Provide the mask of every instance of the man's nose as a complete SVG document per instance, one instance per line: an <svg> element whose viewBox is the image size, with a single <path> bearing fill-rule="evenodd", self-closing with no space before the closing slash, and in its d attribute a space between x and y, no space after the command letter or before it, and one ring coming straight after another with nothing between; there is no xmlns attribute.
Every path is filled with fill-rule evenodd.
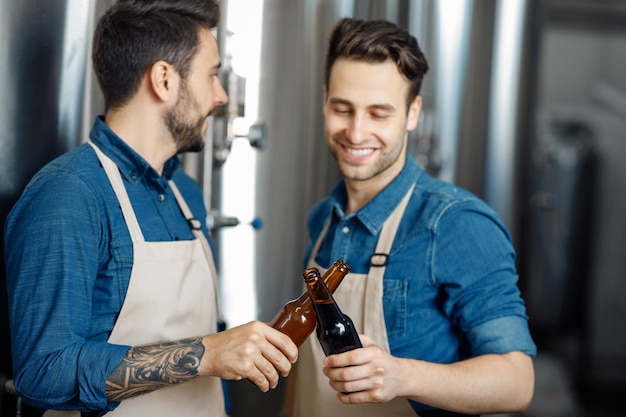
<svg viewBox="0 0 626 417"><path fill-rule="evenodd" d="M350 120L348 128L346 133L349 140L353 143L359 143L364 140L367 136L367 131L368 125L365 117L361 115L354 115Z"/></svg>
<svg viewBox="0 0 626 417"><path fill-rule="evenodd" d="M216 85L214 87L214 101L216 106L225 105L228 101L228 97L222 85L220 80L217 77L215 80Z"/></svg>

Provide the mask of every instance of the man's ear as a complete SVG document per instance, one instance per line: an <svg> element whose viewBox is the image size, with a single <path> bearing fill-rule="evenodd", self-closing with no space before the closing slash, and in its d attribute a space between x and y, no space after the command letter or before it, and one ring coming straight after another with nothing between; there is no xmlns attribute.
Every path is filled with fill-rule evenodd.
<svg viewBox="0 0 626 417"><path fill-rule="evenodd" d="M157 98L162 101L167 101L177 96L177 92L179 79L179 75L172 65L164 61L158 61L150 67L148 75L148 81L151 88Z"/></svg>
<svg viewBox="0 0 626 417"><path fill-rule="evenodd" d="M408 113L407 118L407 126L406 131L410 131L414 130L417 126L422 106L422 101L421 96L417 95L414 99L410 104Z"/></svg>

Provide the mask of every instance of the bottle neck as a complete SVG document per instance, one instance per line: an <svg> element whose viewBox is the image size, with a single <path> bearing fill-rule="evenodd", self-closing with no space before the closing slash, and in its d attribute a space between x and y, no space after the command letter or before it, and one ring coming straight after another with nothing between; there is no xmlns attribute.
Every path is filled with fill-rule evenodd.
<svg viewBox="0 0 626 417"><path fill-rule="evenodd" d="M316 268L308 268L304 273L304 278L307 288L309 295L315 304L330 304L334 303L331 292L324 282L321 278L319 272Z"/></svg>
<svg viewBox="0 0 626 417"><path fill-rule="evenodd" d="M349 271L350 267L345 263L341 260L337 260L331 268L327 270L323 277L324 282L332 294L337 288L340 284Z"/></svg>

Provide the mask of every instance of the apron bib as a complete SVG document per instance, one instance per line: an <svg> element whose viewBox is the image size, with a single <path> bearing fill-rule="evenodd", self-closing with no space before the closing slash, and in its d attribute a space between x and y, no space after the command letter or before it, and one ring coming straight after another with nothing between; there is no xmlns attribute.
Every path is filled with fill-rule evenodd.
<svg viewBox="0 0 626 417"><path fill-rule="evenodd" d="M368 335L379 346L389 352L389 344L384 319L382 298L383 292L383 279L387 254L390 250L399 224L414 187L412 187L384 224L372 260L376 266L371 266L367 274L348 273L334 294L334 298L344 313L351 317L359 333ZM322 372L322 361L325 356L315 335L311 335L300 349L297 366L307 369L306 373L299 370L295 373L296 387L292 417L320 417L331 416L354 417L414 417L418 415L411 407L407 399L396 398L386 403L376 404L343 404L336 397L336 391L331 388L326 377ZM310 267L319 267L314 260L329 226L329 221L318 238L308 263Z"/></svg>
<svg viewBox="0 0 626 417"><path fill-rule="evenodd" d="M217 323L221 316L221 310L217 298L217 275L209 244L173 181L169 181L181 210L190 223L196 239L189 241L146 242L141 231L117 166L91 142L105 170L118 199L133 242L133 265L128 289L122 308L109 338L108 343L134 346L210 334L217 332ZM157 417L209 417L226 415L221 380L216 377L199 377L169 388L164 388L122 401L119 406L107 414L116 417L146 416ZM80 411L64 412L48 410L44 417L80 417Z"/></svg>

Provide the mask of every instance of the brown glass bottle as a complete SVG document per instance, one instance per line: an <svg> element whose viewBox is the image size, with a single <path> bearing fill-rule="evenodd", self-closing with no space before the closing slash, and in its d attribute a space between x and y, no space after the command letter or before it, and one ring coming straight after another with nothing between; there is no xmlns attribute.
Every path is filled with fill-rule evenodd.
<svg viewBox="0 0 626 417"><path fill-rule="evenodd" d="M306 290L301 296L286 303L271 322L271 326L289 336L295 344L299 347L314 330L316 325L316 317L312 302ZM334 292L350 269L350 266L339 258L326 272L322 277L324 282L330 291Z"/></svg>
<svg viewBox="0 0 626 417"><path fill-rule="evenodd" d="M362 347L362 345L355 327L350 317L343 313L335 301L331 293L321 278L319 271L315 268L309 268L303 274L307 289L315 310L317 323L316 330L317 337L326 356L345 352Z"/></svg>

